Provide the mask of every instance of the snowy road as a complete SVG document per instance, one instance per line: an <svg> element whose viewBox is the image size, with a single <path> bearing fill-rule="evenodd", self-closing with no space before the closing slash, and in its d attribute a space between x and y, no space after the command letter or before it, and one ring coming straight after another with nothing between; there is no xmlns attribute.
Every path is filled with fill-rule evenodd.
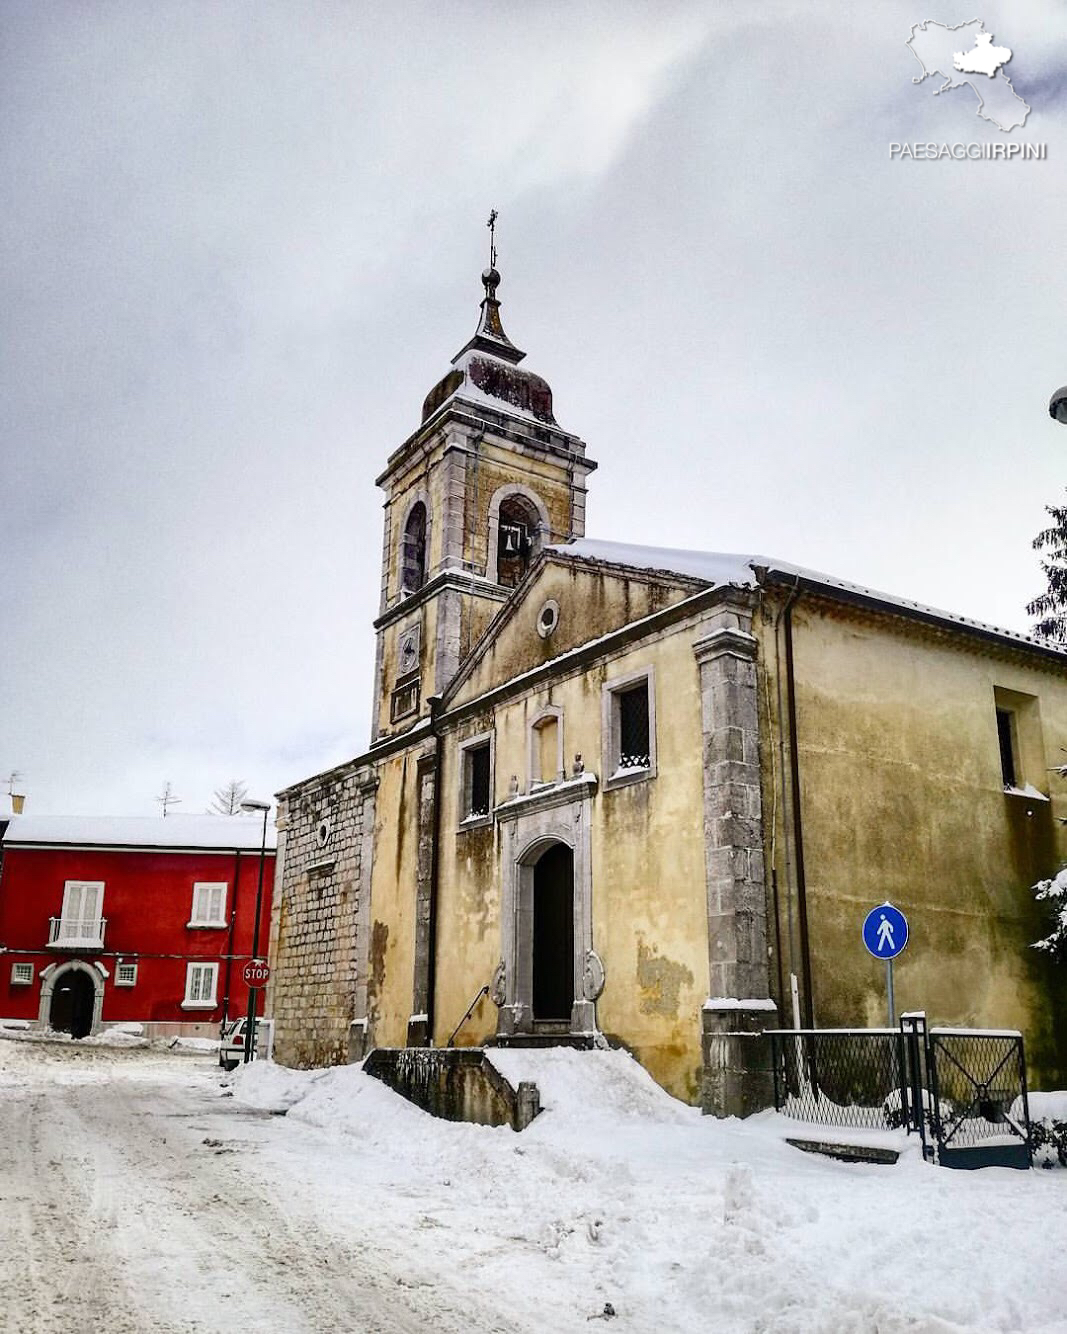
<svg viewBox="0 0 1067 1334"><path fill-rule="evenodd" d="M217 1069L208 1058L6 1041L0 1043L0 1324L6 1334L36 1334L94 1328L114 1334L235 1330L302 1334L306 1331L465 1331L472 1328L469 1302L410 1284L367 1235L326 1230L299 1166L300 1153L331 1150L313 1129L293 1127L221 1095ZM487 1313L474 1309L475 1327L507 1329ZM276 1141L299 1140L288 1163Z"/></svg>
<svg viewBox="0 0 1067 1334"><path fill-rule="evenodd" d="M952 1172L924 1164L912 1143L896 1168L844 1164L800 1153L781 1143L782 1123L771 1112L744 1123L713 1121L671 1099L624 1052L512 1051L495 1056L510 1078L535 1077L546 1109L523 1134L431 1119L355 1067L299 1073L258 1062L225 1087L211 1058L0 1038L0 1332L22 1334L94 1329L113 1334L308 1334L312 1331L442 1334L681 1334L958 1334L963 1331L1067 1333L1067 1172Z"/></svg>

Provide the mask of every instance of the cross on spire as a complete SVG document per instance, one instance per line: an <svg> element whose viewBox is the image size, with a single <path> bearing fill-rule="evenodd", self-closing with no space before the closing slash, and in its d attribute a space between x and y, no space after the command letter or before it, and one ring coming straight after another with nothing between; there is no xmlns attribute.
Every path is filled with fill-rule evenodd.
<svg viewBox="0 0 1067 1334"><path fill-rule="evenodd" d="M497 253L495 243L495 227L498 216L498 211L492 208L487 224L490 234L490 259L489 266L493 270L496 266Z"/></svg>

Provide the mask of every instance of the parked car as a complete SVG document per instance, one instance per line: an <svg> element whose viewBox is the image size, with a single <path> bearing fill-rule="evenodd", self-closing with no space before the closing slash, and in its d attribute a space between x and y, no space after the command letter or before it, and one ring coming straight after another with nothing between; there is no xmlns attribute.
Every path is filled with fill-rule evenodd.
<svg viewBox="0 0 1067 1334"><path fill-rule="evenodd" d="M246 1015L223 1023L220 1033L219 1064L225 1069L232 1070L244 1060L245 1042L248 1021ZM271 1054L273 1031L273 1020L257 1019L254 1057L269 1058Z"/></svg>

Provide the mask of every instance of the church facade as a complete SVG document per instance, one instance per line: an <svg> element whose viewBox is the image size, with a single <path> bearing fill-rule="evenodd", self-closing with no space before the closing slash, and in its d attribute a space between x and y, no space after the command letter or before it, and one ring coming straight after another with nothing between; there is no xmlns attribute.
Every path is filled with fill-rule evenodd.
<svg viewBox="0 0 1067 1334"><path fill-rule="evenodd" d="M753 1035L770 1026L866 1026L886 1023L885 969L863 951L859 928L868 909L889 899L909 916L912 940L896 966L897 1003L942 1023L1022 1028L1037 1083L1067 1078L1064 979L1028 944L1044 932L1029 887L1067 858L1067 784L1054 771L1067 747L1067 654L1046 645L763 557L659 550L584 538L586 481L595 467L581 440L555 423L551 392L503 332L494 269L486 271L479 327L424 403L421 426L393 453L378 480L386 496L371 746L359 757L279 793L279 864L271 942L275 1059L295 1066L358 1060L371 1046L570 1043L626 1045L669 1091L719 1114L750 1111L767 1096Z"/></svg>

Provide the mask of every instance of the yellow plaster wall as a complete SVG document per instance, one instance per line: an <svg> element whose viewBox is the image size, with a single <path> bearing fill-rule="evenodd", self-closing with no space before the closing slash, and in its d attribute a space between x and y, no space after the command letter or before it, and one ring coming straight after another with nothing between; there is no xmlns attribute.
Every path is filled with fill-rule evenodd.
<svg viewBox="0 0 1067 1334"><path fill-rule="evenodd" d="M382 759L376 767L380 785L377 792L368 959L368 1012L372 1042L382 1046L404 1046L407 1039L407 1026L412 1007L415 926L417 830L417 749Z"/></svg>
<svg viewBox="0 0 1067 1334"><path fill-rule="evenodd" d="M490 713L471 719L446 737L443 751L441 789L443 803L440 828L435 1019L435 1041L443 1043L459 1021L480 987L490 982L501 955L501 907L500 830L496 824L459 831L459 744L492 728L494 716ZM485 996L455 1041L457 1045L476 1045L496 1031L496 1008ZM494 773L494 805L506 796L507 776L498 759ZM499 758L500 737L496 741Z"/></svg>
<svg viewBox="0 0 1067 1334"><path fill-rule="evenodd" d="M500 894L503 877L500 836L495 828L458 831L458 745L464 738L495 729L495 800L506 798L512 774L526 790L532 721L547 704L563 708L564 761L569 768L577 751L602 783L592 803L591 831L593 944L605 964L606 986L598 1005L598 1023L605 1035L622 1037L658 1081L681 1098L697 1100L700 1066L700 1007L707 994L708 952L704 861L703 794L700 703L692 644L699 632L690 624L543 689L536 690L469 721L447 736L440 869L436 1039L443 1042L481 984L489 982L501 954ZM600 706L604 681L651 667L655 670L658 775L654 779L604 792ZM477 1044L495 1031L496 1011L485 999L456 1041ZM565 614L583 615L587 604L560 600ZM560 570L557 593L578 575Z"/></svg>
<svg viewBox="0 0 1067 1334"><path fill-rule="evenodd" d="M1028 1058L1037 1077L1067 1075L1067 1050L1057 1049L1052 1030L1053 1011L1067 1002L1064 974L1028 945L1041 934L1043 917L1027 887L1067 858L1062 818L1067 817L1067 785L1046 771L1067 745L1067 679L1055 665L1044 669L961 637L937 637L900 620L831 613L802 602L795 609L795 651L803 824L816 1020L822 1026L886 1023L885 968L863 950L859 929L867 909L888 898L907 914L911 933L908 947L895 966L897 1010L926 1009L932 1023L1021 1028L1027 1037ZM994 687L1038 697L1039 730L1024 739L1024 779L1054 799L1050 803L1004 794L995 718Z"/></svg>
<svg viewBox="0 0 1067 1334"><path fill-rule="evenodd" d="M683 599L696 586L682 582L629 580L582 562L562 558L547 561L524 589L518 604L507 611L508 618L450 701L450 705L478 698L488 689L523 672L546 663L568 651ZM550 598L560 605L558 626L548 639L538 635L536 625L541 609Z"/></svg>

